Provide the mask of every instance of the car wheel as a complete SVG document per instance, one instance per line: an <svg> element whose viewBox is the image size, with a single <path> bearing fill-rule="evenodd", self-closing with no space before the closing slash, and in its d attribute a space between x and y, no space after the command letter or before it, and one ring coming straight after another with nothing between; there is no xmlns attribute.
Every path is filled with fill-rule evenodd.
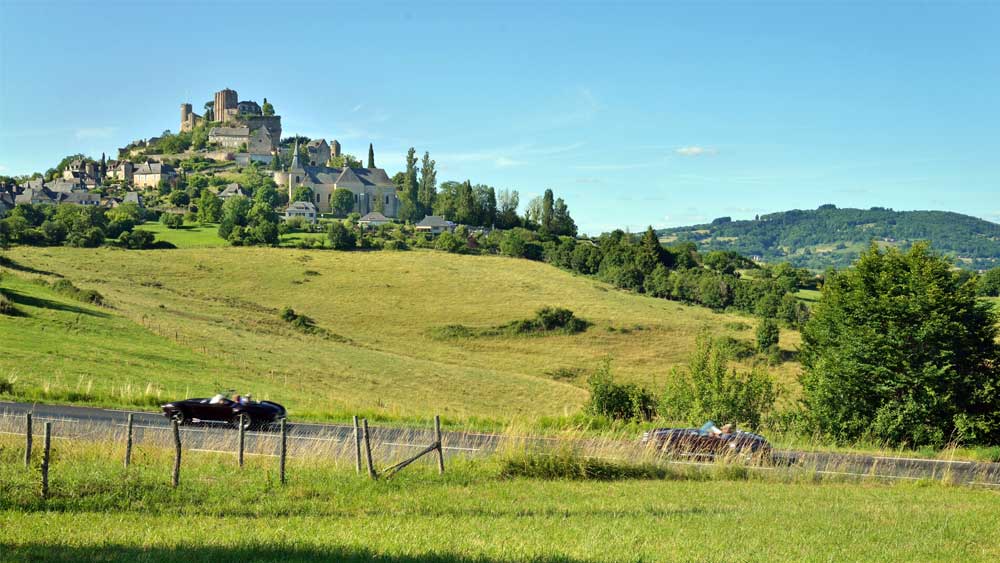
<svg viewBox="0 0 1000 563"><path fill-rule="evenodd" d="M172 419L174 421L180 426L185 424L189 422L189 420L186 416L184 412L179 410L173 414Z"/></svg>
<svg viewBox="0 0 1000 563"><path fill-rule="evenodd" d="M242 427L243 430L250 430L253 426L253 421L250 417L246 415L240 416L238 415L231 420L232 425L238 429Z"/></svg>

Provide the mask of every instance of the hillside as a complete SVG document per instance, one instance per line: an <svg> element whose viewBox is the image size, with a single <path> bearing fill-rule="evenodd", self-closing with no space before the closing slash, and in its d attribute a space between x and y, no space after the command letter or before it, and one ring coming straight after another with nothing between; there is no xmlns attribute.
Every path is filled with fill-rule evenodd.
<svg viewBox="0 0 1000 563"><path fill-rule="evenodd" d="M685 362L701 329L750 341L752 319L613 290L611 286L527 260L430 252L342 252L263 248L193 248L163 251L15 247L6 253L19 269L4 269L3 286L24 316L0 318L0 335L5 351L0 357L0 378L14 379L15 393L23 398L119 405L154 405L165 399L232 389L285 403L296 417L331 418L362 412L373 418L413 418L439 413L452 420L520 420L577 413L587 398L586 377L609 355L616 377L660 390L671 367ZM530 317L542 306L565 306L594 325L576 335L442 337L444 326L491 327ZM60 274L80 287L100 291L112 308L100 308L75 302L31 281L36 278L55 279ZM301 333L278 317L285 305L312 318L325 335ZM799 364L787 362L773 371L791 383ZM782 346L789 351L797 344L798 333L784 332Z"/></svg>
<svg viewBox="0 0 1000 563"><path fill-rule="evenodd" d="M895 211L883 208L861 209L837 209L829 204L814 210L794 210L759 216L756 220L732 221L725 217L706 224L658 230L663 242L693 241L705 250L732 250L770 262L788 261L796 266L820 270L829 267L843 267L849 265L872 240L885 245L907 246L917 240L930 240L935 249L955 258L957 265L972 269L988 269L1000 263L1000 225L962 214L940 211Z"/></svg>

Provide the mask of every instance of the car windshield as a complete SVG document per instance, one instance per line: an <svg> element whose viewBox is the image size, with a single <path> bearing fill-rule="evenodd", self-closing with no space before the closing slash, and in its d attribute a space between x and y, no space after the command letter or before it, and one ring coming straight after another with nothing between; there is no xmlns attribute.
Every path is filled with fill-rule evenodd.
<svg viewBox="0 0 1000 563"><path fill-rule="evenodd" d="M221 394L217 394L211 398L210 403L211 404L219 404L224 402L226 398L225 395Z"/></svg>

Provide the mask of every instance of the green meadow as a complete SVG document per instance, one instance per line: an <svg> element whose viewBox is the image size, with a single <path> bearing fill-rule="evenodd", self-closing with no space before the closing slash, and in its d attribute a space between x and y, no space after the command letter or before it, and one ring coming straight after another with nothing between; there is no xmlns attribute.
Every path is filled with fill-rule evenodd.
<svg viewBox="0 0 1000 563"><path fill-rule="evenodd" d="M682 471L664 478L606 481L501 477L502 460L451 462L441 477L429 462L416 464L390 480L371 481L341 464L296 458L289 460L287 485L278 484L274 458L250 457L246 467L237 471L233 456L186 451L179 489L170 488L170 452L140 446L127 473L121 466L122 445L54 441L49 500L39 498L37 458L31 471L22 466L20 442L0 436L0 561L314 561L463 562L806 561L995 561L1000 555L1000 529L995 524L998 492L926 482L846 482L756 477L745 472L720 470L706 476Z"/></svg>
<svg viewBox="0 0 1000 563"><path fill-rule="evenodd" d="M358 412L375 419L425 418L438 413L453 422L505 425L510 421L569 416L580 411L587 397L586 378L608 357L618 380L636 382L659 392L673 367L686 363L701 330L750 342L754 319L618 291L605 284L536 262L492 256L463 256L430 251L392 252L343 252L273 248L186 248L164 251L16 247L5 253L15 268L5 268L3 282L23 315L0 318L0 339L9 344L0 360L0 376L13 381L12 397L122 406L151 405L165 399L233 389L286 404L295 418L339 419ZM542 306L566 307L593 324L585 333L538 336L501 335L463 338L442 336L441 327L459 324L472 328L488 328L530 317ZM32 281L60 277L103 294L107 308L77 303ZM283 306L311 318L320 331L305 334L278 317ZM788 362L770 369L794 392L798 363ZM781 347L792 352L799 341L796 332L783 331Z"/></svg>

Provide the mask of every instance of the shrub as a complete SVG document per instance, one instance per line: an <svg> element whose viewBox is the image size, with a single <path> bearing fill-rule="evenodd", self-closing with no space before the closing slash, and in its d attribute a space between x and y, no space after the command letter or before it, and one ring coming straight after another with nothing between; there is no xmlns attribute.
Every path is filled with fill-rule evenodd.
<svg viewBox="0 0 1000 563"><path fill-rule="evenodd" d="M0 315L15 316L19 314L19 312L15 306L13 302L8 299L7 296L0 292Z"/></svg>
<svg viewBox="0 0 1000 563"><path fill-rule="evenodd" d="M1000 355L997 314L977 299L975 282L964 282L952 272L950 261L933 253L925 243L917 243L906 253L891 249L884 252L874 245L849 269L827 277L821 301L813 308L813 315L803 330L803 392L815 425L825 434L839 440L874 439L891 445L937 446L956 437L973 444L994 445L1000 443Z"/></svg>
<svg viewBox="0 0 1000 563"><path fill-rule="evenodd" d="M435 249L451 253L456 253L461 251L465 245L462 239L448 232L443 232L438 237L435 243Z"/></svg>
<svg viewBox="0 0 1000 563"><path fill-rule="evenodd" d="M160 218L161 222L165 226L170 229L176 229L182 227L184 222L183 216L179 214L169 213L163 213Z"/></svg>
<svg viewBox="0 0 1000 563"><path fill-rule="evenodd" d="M541 332L550 332L559 331L568 334L574 334L585 331L592 323L575 316L573 312L565 308L551 307L544 307L536 311L534 318L517 320L499 327L501 331L513 334L527 334Z"/></svg>
<svg viewBox="0 0 1000 563"><path fill-rule="evenodd" d="M151 232L139 229L128 232L123 232L118 238L119 244L125 248L133 250L149 249L154 246L155 235Z"/></svg>
<svg viewBox="0 0 1000 563"><path fill-rule="evenodd" d="M63 278L51 284L51 288L58 293L72 298L79 301L96 305L104 305L104 300L102 295L95 290L91 289L83 290L75 286L70 280Z"/></svg>
<svg viewBox="0 0 1000 563"><path fill-rule="evenodd" d="M603 460L584 456L571 449L565 447L550 453L523 453L506 456L501 462L499 476L506 479L519 477L552 480L597 480L606 481L626 479L661 479L672 475L667 469L650 464L631 464Z"/></svg>
<svg viewBox="0 0 1000 563"><path fill-rule="evenodd" d="M350 250L356 248L356 238L354 233L338 221L331 223L328 229L327 236L330 242L330 246L335 250Z"/></svg>
<svg viewBox="0 0 1000 563"><path fill-rule="evenodd" d="M770 318L760 319L756 332L756 338L757 350L762 353L768 353L776 349L778 345L780 336L780 330L776 321Z"/></svg>
<svg viewBox="0 0 1000 563"><path fill-rule="evenodd" d="M605 359L598 371L588 378L590 393L585 409L589 414L603 416L618 420L650 420L656 411L656 401L654 396L648 391L633 384L616 384L611 373L610 360Z"/></svg>
<svg viewBox="0 0 1000 563"><path fill-rule="evenodd" d="M713 420L738 423L755 428L759 426L765 416L772 412L778 393L778 388L769 374L756 369L743 373L729 368L729 352L709 337L703 334L698 338L696 351L691 358L686 370L673 369L660 405L660 414L667 419L699 424L705 420Z"/></svg>

